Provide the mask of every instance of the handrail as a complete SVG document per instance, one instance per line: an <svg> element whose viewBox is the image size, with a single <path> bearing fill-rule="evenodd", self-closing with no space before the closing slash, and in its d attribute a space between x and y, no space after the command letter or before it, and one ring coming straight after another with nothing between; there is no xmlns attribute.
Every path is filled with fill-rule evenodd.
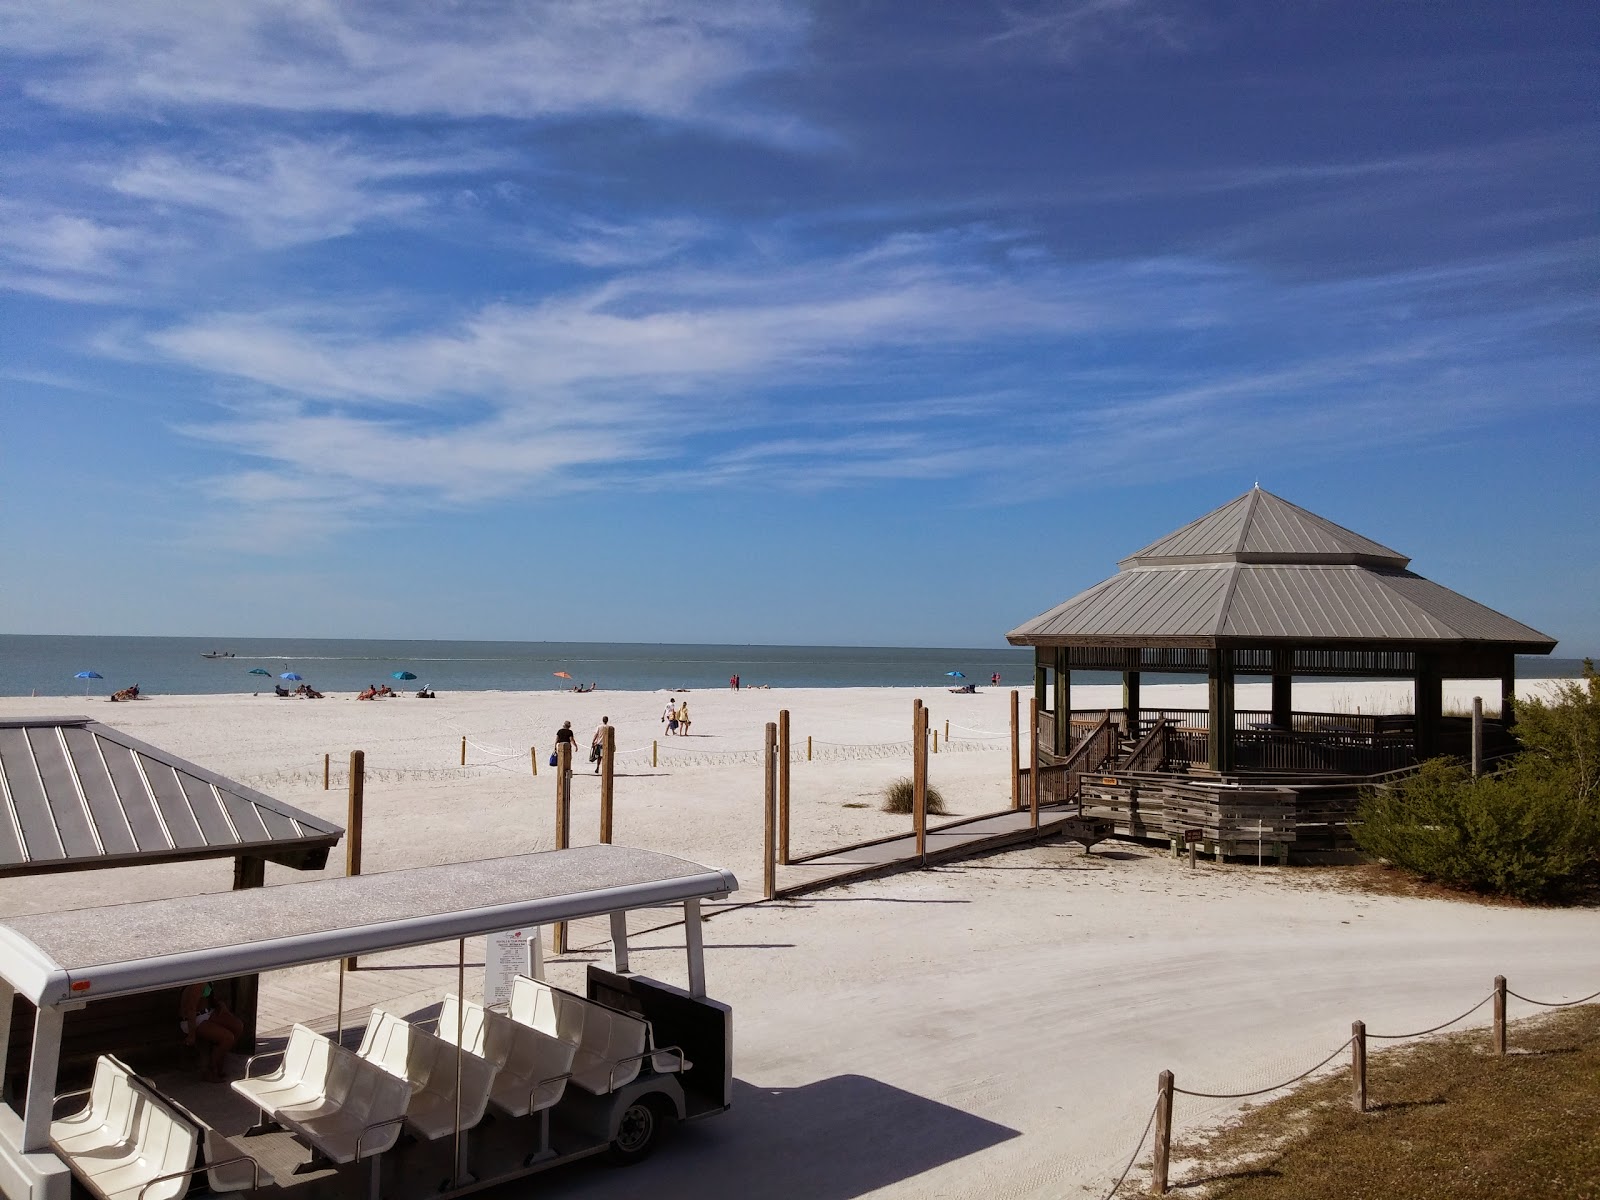
<svg viewBox="0 0 1600 1200"><path fill-rule="evenodd" d="M1157 769L1166 757L1167 743L1168 717L1161 715L1148 733L1138 741L1118 769L1120 771L1137 771L1149 769ZM1146 759L1152 759L1153 763L1146 764ZM1160 754L1152 754L1152 750L1158 750Z"/></svg>
<svg viewBox="0 0 1600 1200"><path fill-rule="evenodd" d="M250 1155L241 1155L233 1158L213 1163L206 1163L188 1170L164 1175L150 1180L142 1186L138 1194L139 1200L143 1200L146 1192L157 1184L192 1176L204 1172L235 1165L242 1162L250 1162L252 1170L252 1180L251 1191L260 1190L260 1163Z"/></svg>
<svg viewBox="0 0 1600 1200"><path fill-rule="evenodd" d="M654 1049L649 1049L642 1053L614 1060L608 1078L608 1090L615 1090L617 1072L629 1063L652 1059L652 1069L654 1069L653 1056L657 1054L668 1054L676 1057L678 1065L675 1072L657 1072L668 1074L682 1074L686 1069L686 1057L682 1049L676 1045Z"/></svg>
<svg viewBox="0 0 1600 1200"><path fill-rule="evenodd" d="M1095 727L1055 768L1057 772L1067 774L1069 781L1069 798L1078 792L1074 775L1102 768L1115 754L1115 727L1112 723L1111 714L1108 710ZM1093 757L1097 746L1101 748L1098 757Z"/></svg>

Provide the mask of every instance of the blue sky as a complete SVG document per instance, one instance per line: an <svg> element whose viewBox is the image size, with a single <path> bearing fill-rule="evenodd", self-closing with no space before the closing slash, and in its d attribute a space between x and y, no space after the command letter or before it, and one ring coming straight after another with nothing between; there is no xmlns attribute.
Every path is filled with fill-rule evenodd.
<svg viewBox="0 0 1600 1200"><path fill-rule="evenodd" d="M1591 3L1213 4L1127 0L788 3L784 0L419 3L0 0L0 384L5 398L2 626L10 632L980 645L1111 572L1117 559L1256 483L1412 556L1415 569L1562 639L1561 655L1600 651L1597 449L1600 9Z"/></svg>

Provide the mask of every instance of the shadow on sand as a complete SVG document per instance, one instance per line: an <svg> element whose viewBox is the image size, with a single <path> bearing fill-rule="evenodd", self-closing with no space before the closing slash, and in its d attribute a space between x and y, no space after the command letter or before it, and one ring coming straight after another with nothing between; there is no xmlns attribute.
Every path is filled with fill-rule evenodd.
<svg viewBox="0 0 1600 1200"><path fill-rule="evenodd" d="M764 1200L850 1200L1019 1136L1020 1132L864 1076L843 1074L797 1088L761 1088L735 1080L733 1109L726 1114L678 1128L642 1171L620 1171L578 1163L560 1182L563 1196L602 1198L649 1196L654 1200L703 1200L705 1196L760 1197ZM487 1194L510 1196L510 1189Z"/></svg>

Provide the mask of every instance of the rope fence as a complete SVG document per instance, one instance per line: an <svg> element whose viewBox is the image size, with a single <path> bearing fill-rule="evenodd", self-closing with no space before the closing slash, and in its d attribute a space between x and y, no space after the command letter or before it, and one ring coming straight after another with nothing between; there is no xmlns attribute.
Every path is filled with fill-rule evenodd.
<svg viewBox="0 0 1600 1200"><path fill-rule="evenodd" d="M1249 1099L1287 1088L1319 1072L1348 1049L1352 1051L1352 1103L1358 1112L1368 1112L1366 1043L1368 1039L1399 1040L1428 1036L1462 1022L1489 1003L1494 1002L1492 1034L1496 1056L1506 1055L1506 998L1513 997L1535 1007L1555 1009L1570 1007L1600 999L1600 990L1577 1000L1539 1001L1508 989L1504 976L1496 976L1491 993L1457 1016L1425 1029L1402 1034L1370 1034L1361 1020L1353 1023L1351 1036L1309 1069L1276 1084L1246 1092L1216 1093L1177 1087L1172 1071L1160 1072L1156 1104L1127 1165L1103 1199L1115 1200L1155 1130L1150 1195L1165 1195L1170 1190L1168 1177L1172 1134L1172 1109L1174 1096L1216 1101L1235 1101Z"/></svg>

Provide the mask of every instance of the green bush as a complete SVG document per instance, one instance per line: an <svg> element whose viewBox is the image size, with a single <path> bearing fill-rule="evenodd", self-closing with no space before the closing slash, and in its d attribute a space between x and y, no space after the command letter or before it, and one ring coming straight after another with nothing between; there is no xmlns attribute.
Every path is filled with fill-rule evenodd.
<svg viewBox="0 0 1600 1200"><path fill-rule="evenodd" d="M908 814L913 811L914 787L913 779L903 776L888 786L885 791L885 800L881 810L889 813ZM936 787L929 785L927 789L926 810L929 815L947 815L947 811L941 794Z"/></svg>
<svg viewBox="0 0 1600 1200"><path fill-rule="evenodd" d="M1521 763L1498 775L1474 779L1466 769L1452 760L1434 759L1392 787L1372 791L1360 802L1355 838L1365 852L1446 885L1526 899L1548 898L1600 853L1600 820L1569 778L1543 769L1541 763Z"/></svg>
<svg viewBox="0 0 1600 1200"><path fill-rule="evenodd" d="M1600 679L1591 660L1584 660L1582 679L1558 683L1549 702L1534 698L1515 700L1515 733L1525 749L1518 766L1564 780L1583 799L1592 805L1600 803Z"/></svg>

